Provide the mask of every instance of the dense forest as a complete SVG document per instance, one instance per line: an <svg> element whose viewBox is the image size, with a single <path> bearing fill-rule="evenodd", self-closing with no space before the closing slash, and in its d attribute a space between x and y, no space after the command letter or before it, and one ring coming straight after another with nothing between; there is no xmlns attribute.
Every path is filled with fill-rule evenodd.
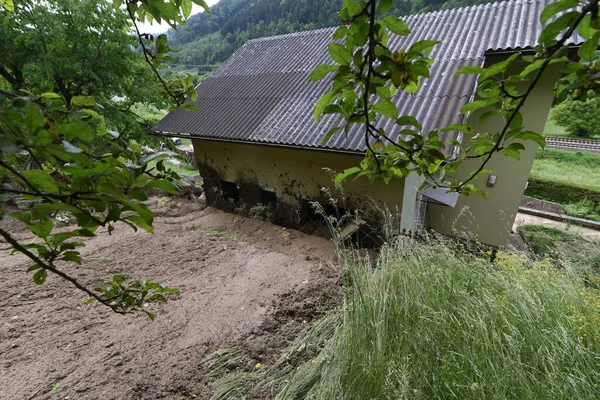
<svg viewBox="0 0 600 400"><path fill-rule="evenodd" d="M169 32L170 39L175 48L181 49L175 56L177 63L199 69L202 74L206 68L201 66L222 63L238 48L249 39L333 26L339 23L336 14L341 7L342 0L222 0L211 8L213 16L202 13L192 16L186 25ZM398 16L489 2L488 0L396 0L391 13Z"/></svg>

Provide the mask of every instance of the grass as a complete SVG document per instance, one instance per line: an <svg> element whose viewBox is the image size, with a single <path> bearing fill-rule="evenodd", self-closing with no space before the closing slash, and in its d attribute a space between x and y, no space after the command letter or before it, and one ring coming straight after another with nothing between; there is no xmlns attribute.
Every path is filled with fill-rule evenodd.
<svg viewBox="0 0 600 400"><path fill-rule="evenodd" d="M210 235L225 238L234 242L244 242L244 238L227 229L223 228L211 228L199 227L195 227L191 229L198 231L206 233Z"/></svg>
<svg viewBox="0 0 600 400"><path fill-rule="evenodd" d="M600 154L581 152L572 152L561 150L546 149L538 151L531 173L532 177L540 179L553 181L594 190L600 192Z"/></svg>
<svg viewBox="0 0 600 400"><path fill-rule="evenodd" d="M180 175L194 176L199 174L198 170L194 165L184 163L180 165L175 165L165 160L164 165L175 172ZM149 167L153 168L158 161L154 160L149 162Z"/></svg>
<svg viewBox="0 0 600 400"><path fill-rule="evenodd" d="M239 389L270 381L280 399L600 399L600 292L592 287L599 281L597 277L582 274L578 264L562 259L560 264L551 258L530 258L524 254L500 252L494 265L485 259L454 249L439 241L419 242L406 238L398 238L382 248L376 262L348 260L344 264L351 277L351 285L347 288L344 309L334 314L340 318L327 323L329 339L324 341L321 352L283 376L273 369L274 377L262 372L238 371L227 380L228 374L215 383L242 398L253 393ZM568 233L549 231L549 235L561 241L575 239ZM219 399L236 398L225 395Z"/></svg>
<svg viewBox="0 0 600 400"><path fill-rule="evenodd" d="M600 276L600 240L587 239L576 232L532 224L518 226L518 231L535 255L542 257L548 257L558 263L566 262L571 265L575 266L579 272L585 275L595 275Z"/></svg>

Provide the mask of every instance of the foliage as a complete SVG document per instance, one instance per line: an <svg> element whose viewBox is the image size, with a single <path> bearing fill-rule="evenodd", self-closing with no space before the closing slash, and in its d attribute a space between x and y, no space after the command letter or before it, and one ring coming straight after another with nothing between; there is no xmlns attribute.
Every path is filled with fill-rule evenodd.
<svg viewBox="0 0 600 400"><path fill-rule="evenodd" d="M581 218L585 218L591 214L595 211L595 206L593 201L589 199L583 199L575 203L566 204L565 209L566 213L571 216Z"/></svg>
<svg viewBox="0 0 600 400"><path fill-rule="evenodd" d="M461 112L466 115L467 124L455 124L428 132L421 132L422 126L412 116L399 116L394 100L400 92L415 93L423 79L428 78L432 60L426 56L437 42L424 39L412 44L411 48L394 50L387 47L390 35L406 36L411 32L404 21L391 15L384 16L394 2L383 0L371 0L364 2L345 0L338 15L343 22L333 35L332 40L344 40L344 44L334 43L330 44L330 55L335 64L318 66L313 72L312 79L320 80L333 73L331 88L315 105L315 116L317 120L324 114L337 114L344 122L343 129L333 128L323 139L324 143L340 131L347 133L353 124L360 124L368 150L360 166L349 168L338 176L338 181L351 177L367 176L371 180L381 176L386 182L395 177L404 177L412 172L427 178L423 185L441 187L464 194L484 192L470 183L479 173L488 172L485 168L493 155L498 153L518 159L525 148L522 142L530 140L544 146L545 142L542 135L524 129L521 109L544 72L553 63L567 63L563 70L566 76L557 85L558 98L563 99L569 95L583 98L598 87L596 79L596 50L600 37L597 1L581 4L576 0L562 0L545 8L540 17L541 23L545 25L533 55L514 54L505 60L487 67L467 66L454 74L478 74L477 98L461 108ZM563 49L569 39L577 31L586 41L578 51L581 61L569 62ZM443 153L446 145L438 138L443 131L461 132L467 136L462 141L450 140L457 150L452 154ZM505 122L503 128L497 132L477 132L476 125L491 117L501 118ZM466 159L481 159L480 166L460 181L455 174ZM390 137L391 130L399 131L398 137Z"/></svg>
<svg viewBox="0 0 600 400"><path fill-rule="evenodd" d="M485 259L454 250L445 243L434 240L419 242L403 237L383 248L376 260L345 260L353 282L346 292L344 308L327 317L328 331L318 338L320 352L290 369L277 365L262 367L274 375L267 375L261 371L236 371L237 385L227 381L228 374L217 380L216 385L229 383L229 389L250 397L255 396L257 388L268 386L281 399L401 399L405 398L524 399L560 398L581 399L598 398L600 357L600 291L585 284L598 281L597 276L579 274L578 266L566 263L559 268L551 259L532 260L523 254L499 252L495 266ZM223 394L222 399L234 398Z"/></svg>
<svg viewBox="0 0 600 400"><path fill-rule="evenodd" d="M587 239L583 237L575 231L569 230L564 230L538 225L521 225L518 229L518 231L535 255L542 257L551 257L558 263L566 262L571 265L584 275L587 281L594 280L598 283L597 277L600 276L600 242L596 239ZM594 288L599 289L597 284Z"/></svg>
<svg viewBox="0 0 600 400"><path fill-rule="evenodd" d="M564 101L555 107L552 111L552 117L558 125L563 126L571 136L583 138L588 138L600 134L600 111L600 96L593 94L582 101L574 99L569 99Z"/></svg>
<svg viewBox="0 0 600 400"><path fill-rule="evenodd" d="M171 49L166 44L166 36L150 37L137 31L139 44L146 63L131 48L135 43L128 32L138 21L163 20L173 26L184 21L191 12L192 0L143 1L129 0L121 9L122 1L115 0L113 6L101 0L53 0L41 3L16 0L3 0L0 15L0 30L4 40L0 44L3 56L0 60L0 93L4 98L0 104L0 218L16 218L37 238L33 241L22 241L0 226L0 234L10 246L30 259L34 282L39 285L45 283L49 273L53 273L88 294L91 300L100 302L118 313L145 312L151 319L155 315L145 308L149 302L167 302L167 295L178 295L179 291L147 279L132 279L122 274L116 275L92 290L78 282L69 272L70 265L81 263L81 255L77 249L85 245L79 238L94 236L99 227L105 227L110 235L118 223L152 232L153 214L145 204L148 188L177 194L179 175L165 168L163 159L177 154L167 151L144 156L140 144L123 133L143 129L144 125L133 122L131 110L147 103L150 96L160 108L166 101L185 106L186 97L195 94L191 76L167 81L160 77L156 84L149 85L149 71L155 73ZM56 231L56 216L66 213L74 218L76 226ZM14 197L28 202L29 207L13 212L3 204ZM203 0L193 1L206 8Z"/></svg>
<svg viewBox="0 0 600 400"><path fill-rule="evenodd" d="M574 202L587 198L595 202L600 202L600 194L597 190L589 189L571 184L570 183L560 182L544 178L530 177L528 186L524 194L528 196L565 205Z"/></svg>

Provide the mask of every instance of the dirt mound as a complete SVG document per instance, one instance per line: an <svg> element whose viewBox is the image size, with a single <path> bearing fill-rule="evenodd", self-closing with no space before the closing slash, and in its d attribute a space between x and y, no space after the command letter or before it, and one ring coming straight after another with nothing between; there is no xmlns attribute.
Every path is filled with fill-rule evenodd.
<svg viewBox="0 0 600 400"><path fill-rule="evenodd" d="M111 236L104 230L88 241L83 253L84 263L78 268L68 267L70 272L84 283L91 284L110 274L125 272L137 277L149 276L160 282L182 290L182 296L166 305L152 306L158 318L153 322L141 315L123 317L112 313L98 305L84 306L85 296L52 275L44 286L36 287L25 272L29 262L22 256L10 256L7 250L0 251L0 272L3 276L3 295L0 306L0 383L3 388L2 399L154 399L209 398L213 390L200 362L215 349L243 343L268 361L276 350L284 346L298 329L336 303L339 289L334 285L338 277L329 264L334 249L329 241L262 222L226 213L191 202L154 200L153 205L157 212L154 235L120 226ZM295 326L288 336L280 334L282 326Z"/></svg>

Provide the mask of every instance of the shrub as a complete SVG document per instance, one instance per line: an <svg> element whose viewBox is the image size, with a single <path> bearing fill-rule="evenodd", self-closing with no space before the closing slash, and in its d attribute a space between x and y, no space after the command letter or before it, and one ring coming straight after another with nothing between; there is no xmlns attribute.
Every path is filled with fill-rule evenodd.
<svg viewBox="0 0 600 400"><path fill-rule="evenodd" d="M586 138L600 133L600 98L596 95L590 95L584 100L574 100L570 99L564 101L553 109L551 113L551 118L559 125L564 127L571 136Z"/></svg>
<svg viewBox="0 0 600 400"><path fill-rule="evenodd" d="M530 177L528 187L525 191L525 195L562 204L568 204L581 199L589 199L594 202L600 203L600 192L590 189L574 186L567 183L557 182L534 177Z"/></svg>
<svg viewBox="0 0 600 400"><path fill-rule="evenodd" d="M594 212L594 202L589 199L584 199L574 203L566 204L565 209L567 215L580 218L586 218Z"/></svg>

